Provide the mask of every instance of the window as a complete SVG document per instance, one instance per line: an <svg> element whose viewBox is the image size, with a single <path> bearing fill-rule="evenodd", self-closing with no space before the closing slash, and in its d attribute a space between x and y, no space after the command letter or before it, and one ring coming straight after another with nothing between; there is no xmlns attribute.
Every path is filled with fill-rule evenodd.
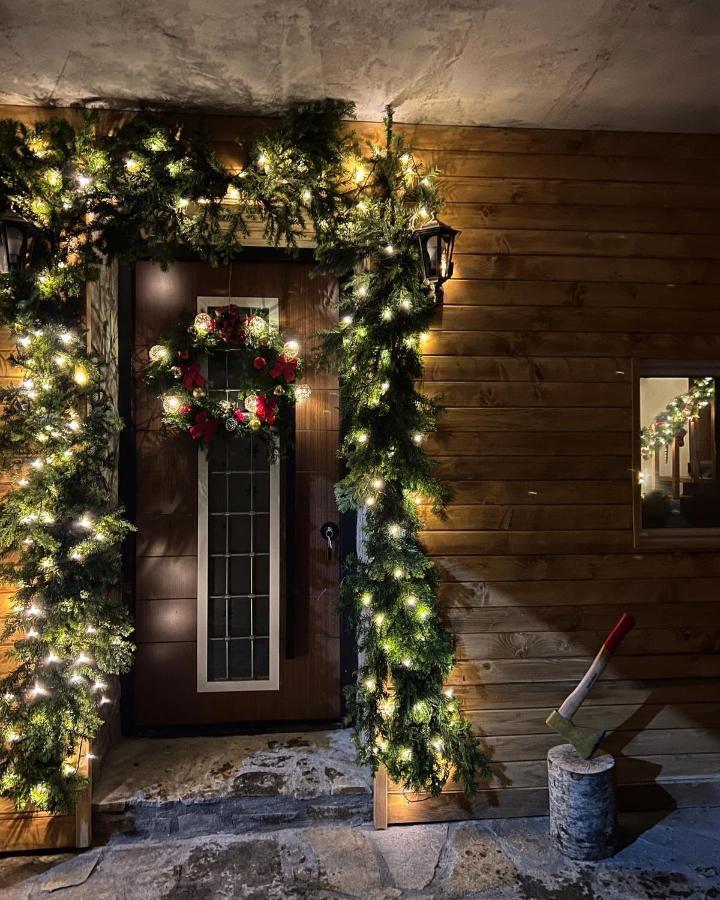
<svg viewBox="0 0 720 900"><path fill-rule="evenodd" d="M208 452L198 450L198 691L278 690L279 685L279 519L280 513L279 466L268 462L266 448L261 439L251 437L247 440L214 440ZM238 384L233 359L236 349L215 352L208 362L208 390L216 396L236 401ZM277 322L277 301L227 299L251 313L263 312ZM210 310L219 301L199 297L198 311Z"/></svg>
<svg viewBox="0 0 720 900"><path fill-rule="evenodd" d="M714 543L720 538L720 481L718 477L718 425L716 388L720 379L720 363L641 363L639 383L639 424L640 428L639 511L640 538L663 541L689 539L695 541L704 539Z"/></svg>

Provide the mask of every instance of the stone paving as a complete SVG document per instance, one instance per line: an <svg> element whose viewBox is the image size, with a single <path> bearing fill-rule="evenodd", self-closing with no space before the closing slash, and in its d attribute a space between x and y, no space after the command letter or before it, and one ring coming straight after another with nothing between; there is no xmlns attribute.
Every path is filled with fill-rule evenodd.
<svg viewBox="0 0 720 900"><path fill-rule="evenodd" d="M623 820L634 836L613 859L595 863L575 863L563 857L550 845L546 818L495 820L491 822L399 827L376 833L370 826L322 825L239 834L143 839L116 836L106 847L93 849L52 867L46 872L12 884L7 871L2 900L55 897L88 900L207 900L214 898L243 898L247 900L275 900L279 898L359 898L363 900L406 900L473 897L491 900L637 900L644 898L683 898L693 900L720 898L720 809L688 809L657 816L654 823L641 816Z"/></svg>

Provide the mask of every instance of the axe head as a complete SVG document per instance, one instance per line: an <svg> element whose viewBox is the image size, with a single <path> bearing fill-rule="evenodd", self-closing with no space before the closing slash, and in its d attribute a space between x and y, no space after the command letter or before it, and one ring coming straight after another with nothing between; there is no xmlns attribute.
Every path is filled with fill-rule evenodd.
<svg viewBox="0 0 720 900"><path fill-rule="evenodd" d="M583 759L589 759L592 755L605 735L605 730L595 730L587 727L576 725L573 721L562 716L558 711L554 710L546 720L546 724L562 736L567 742L572 744Z"/></svg>

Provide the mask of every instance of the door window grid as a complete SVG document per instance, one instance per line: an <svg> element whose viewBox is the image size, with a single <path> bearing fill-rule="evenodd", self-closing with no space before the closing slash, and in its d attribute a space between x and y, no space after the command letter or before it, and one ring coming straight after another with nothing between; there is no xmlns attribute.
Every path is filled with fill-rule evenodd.
<svg viewBox="0 0 720 900"><path fill-rule="evenodd" d="M209 454L209 524L208 546L209 556L208 579L208 681L245 680L265 680L269 678L269 516L270 508L269 485L269 465L262 441L253 436L241 442L215 443ZM238 399L232 384L232 349L217 354L209 360L208 377L212 395L231 401ZM236 531L244 550L232 545ZM222 527L217 528L218 519L222 521Z"/></svg>

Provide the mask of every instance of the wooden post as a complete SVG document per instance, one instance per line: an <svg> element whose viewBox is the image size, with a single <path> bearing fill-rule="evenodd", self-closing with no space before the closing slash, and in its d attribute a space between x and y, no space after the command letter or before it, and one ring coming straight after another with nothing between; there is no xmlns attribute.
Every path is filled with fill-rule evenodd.
<svg viewBox="0 0 720 900"><path fill-rule="evenodd" d="M550 833L561 852L573 859L586 860L596 860L608 857L615 853L617 838L614 777L614 758L609 754L602 754L588 760L582 759L570 743L551 748L548 754L548 775L550 822Z"/></svg>
<svg viewBox="0 0 720 900"><path fill-rule="evenodd" d="M385 830L388 826L388 811L387 807L388 785L388 774L385 766L380 766L375 775L373 787L373 819L374 827L379 830Z"/></svg>

